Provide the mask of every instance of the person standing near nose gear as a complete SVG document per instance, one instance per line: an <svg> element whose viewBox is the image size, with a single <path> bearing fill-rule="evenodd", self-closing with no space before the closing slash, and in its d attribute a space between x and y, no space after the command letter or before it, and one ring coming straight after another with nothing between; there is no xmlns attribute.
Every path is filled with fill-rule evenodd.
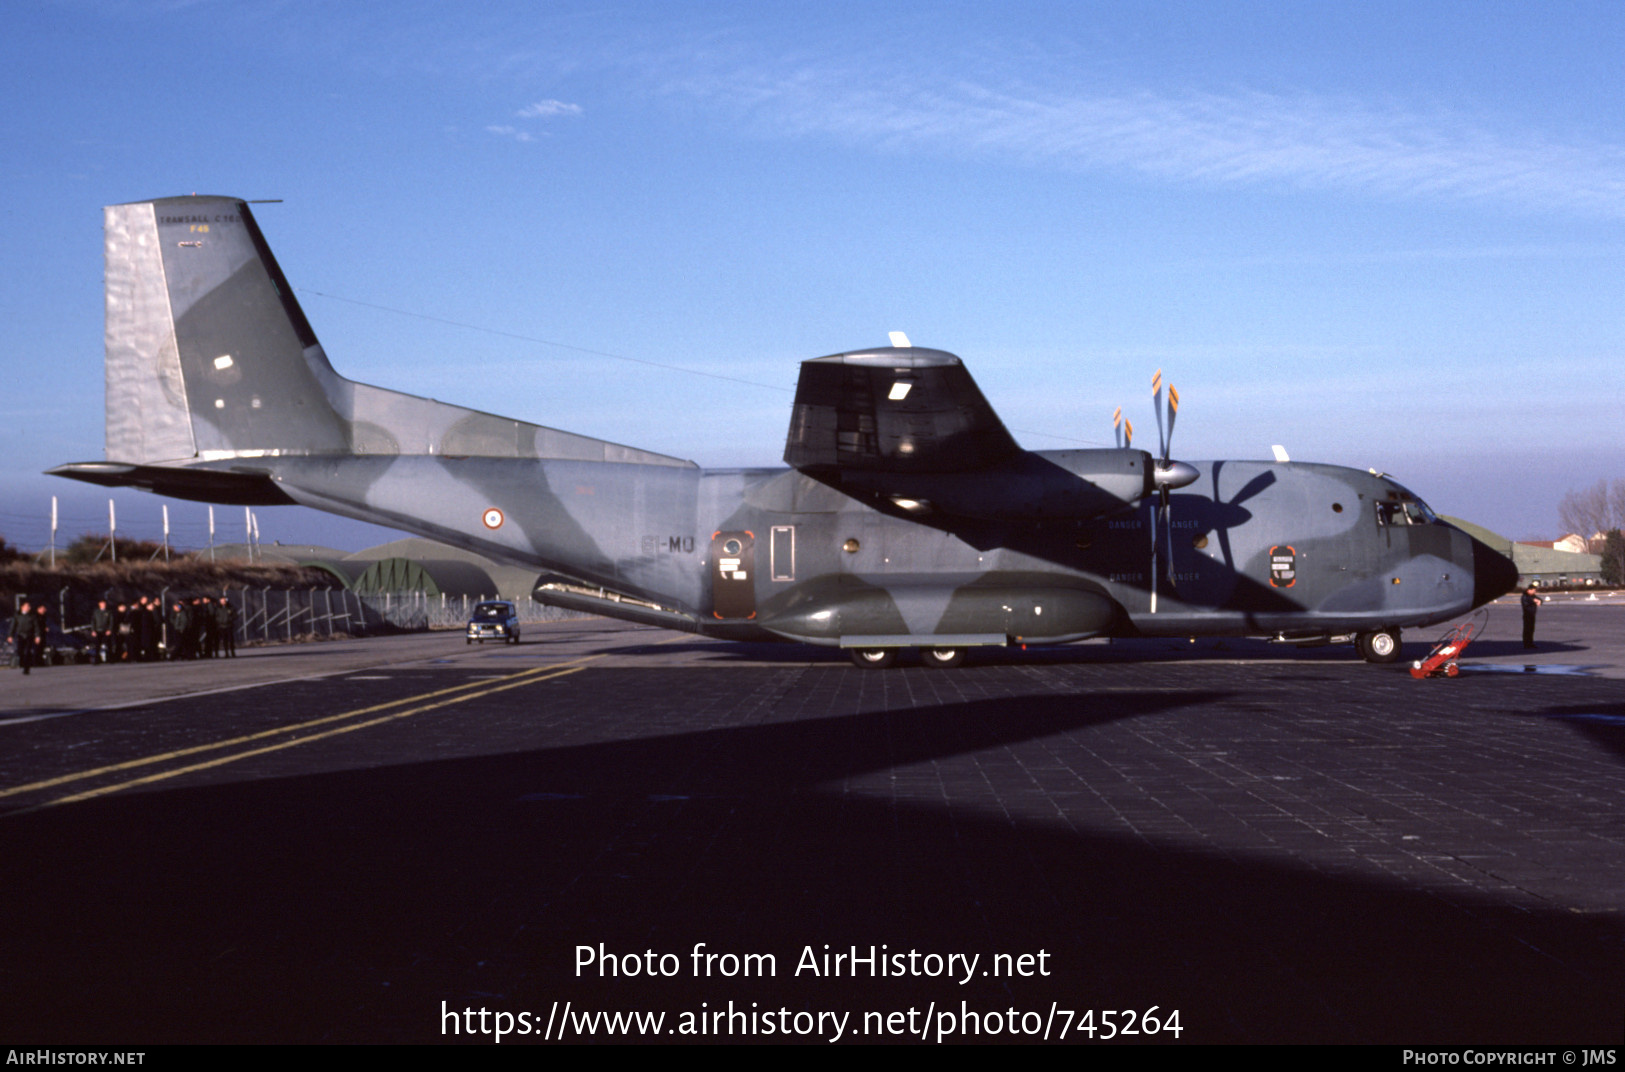
<svg viewBox="0 0 1625 1072"><path fill-rule="evenodd" d="M1533 650L1536 646L1534 637L1537 609L1544 601L1535 595L1536 589L1535 585L1530 585L1523 594L1520 601L1522 610L1523 624L1523 648Z"/></svg>

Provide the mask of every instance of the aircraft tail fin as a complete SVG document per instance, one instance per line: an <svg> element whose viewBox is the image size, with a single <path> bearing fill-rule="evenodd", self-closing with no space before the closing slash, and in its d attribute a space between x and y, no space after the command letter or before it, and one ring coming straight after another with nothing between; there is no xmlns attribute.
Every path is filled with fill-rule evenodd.
<svg viewBox="0 0 1625 1072"><path fill-rule="evenodd" d="M244 202L222 197L179 197L105 208L106 296L106 447L109 460L146 464L245 454L342 452L351 449L347 425L331 398L340 383Z"/></svg>
<svg viewBox="0 0 1625 1072"><path fill-rule="evenodd" d="M692 462L349 381L335 373L245 202L234 198L193 195L106 207L106 448L108 463L146 467L281 456L409 454L590 460L692 467Z"/></svg>

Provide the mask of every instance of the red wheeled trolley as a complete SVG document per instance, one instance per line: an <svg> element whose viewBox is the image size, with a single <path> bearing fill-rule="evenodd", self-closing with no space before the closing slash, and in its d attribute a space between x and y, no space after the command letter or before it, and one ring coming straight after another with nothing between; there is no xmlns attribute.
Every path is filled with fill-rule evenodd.
<svg viewBox="0 0 1625 1072"><path fill-rule="evenodd" d="M1475 633L1475 622L1469 621L1456 626L1440 640L1426 658L1413 663L1410 672L1413 677L1419 679L1442 676L1453 677L1458 676L1459 668L1456 660L1468 645Z"/></svg>

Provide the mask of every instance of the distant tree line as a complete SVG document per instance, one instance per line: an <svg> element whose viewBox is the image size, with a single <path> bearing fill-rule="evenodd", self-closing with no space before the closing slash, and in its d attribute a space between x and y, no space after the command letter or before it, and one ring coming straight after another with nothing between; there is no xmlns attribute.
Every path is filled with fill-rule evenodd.
<svg viewBox="0 0 1625 1072"><path fill-rule="evenodd" d="M1625 511L1625 479L1603 480L1590 487L1566 492L1559 504L1560 520L1565 529L1586 539L1592 551L1601 555L1601 578L1605 584L1618 586L1625 583ZM1589 544L1597 534L1602 534L1601 547Z"/></svg>
<svg viewBox="0 0 1625 1072"><path fill-rule="evenodd" d="M143 562L164 558L164 544L154 541L122 538L112 545L107 534L88 533L80 536L64 547L58 548L54 559L59 565L78 566L113 561L116 550L116 560L127 562ZM28 558L44 559L44 552L28 554L10 545L0 536L0 565ZM169 555L176 558L183 556L172 548Z"/></svg>
<svg viewBox="0 0 1625 1072"><path fill-rule="evenodd" d="M97 561L110 561L115 553L118 561L142 562L164 558L164 544L154 541L119 538L112 546L106 534L87 533L74 540L66 548L57 551L57 561L69 565L87 565ZM181 557L172 550L171 555Z"/></svg>

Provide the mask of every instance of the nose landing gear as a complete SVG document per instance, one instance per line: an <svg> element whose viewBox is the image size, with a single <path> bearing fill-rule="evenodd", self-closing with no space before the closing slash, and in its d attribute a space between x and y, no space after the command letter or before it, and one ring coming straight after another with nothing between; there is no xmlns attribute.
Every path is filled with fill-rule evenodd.
<svg viewBox="0 0 1625 1072"><path fill-rule="evenodd" d="M1362 658L1374 664L1391 664L1400 658L1402 645L1401 630L1397 627L1384 627L1380 629L1357 633L1355 639L1355 645Z"/></svg>

